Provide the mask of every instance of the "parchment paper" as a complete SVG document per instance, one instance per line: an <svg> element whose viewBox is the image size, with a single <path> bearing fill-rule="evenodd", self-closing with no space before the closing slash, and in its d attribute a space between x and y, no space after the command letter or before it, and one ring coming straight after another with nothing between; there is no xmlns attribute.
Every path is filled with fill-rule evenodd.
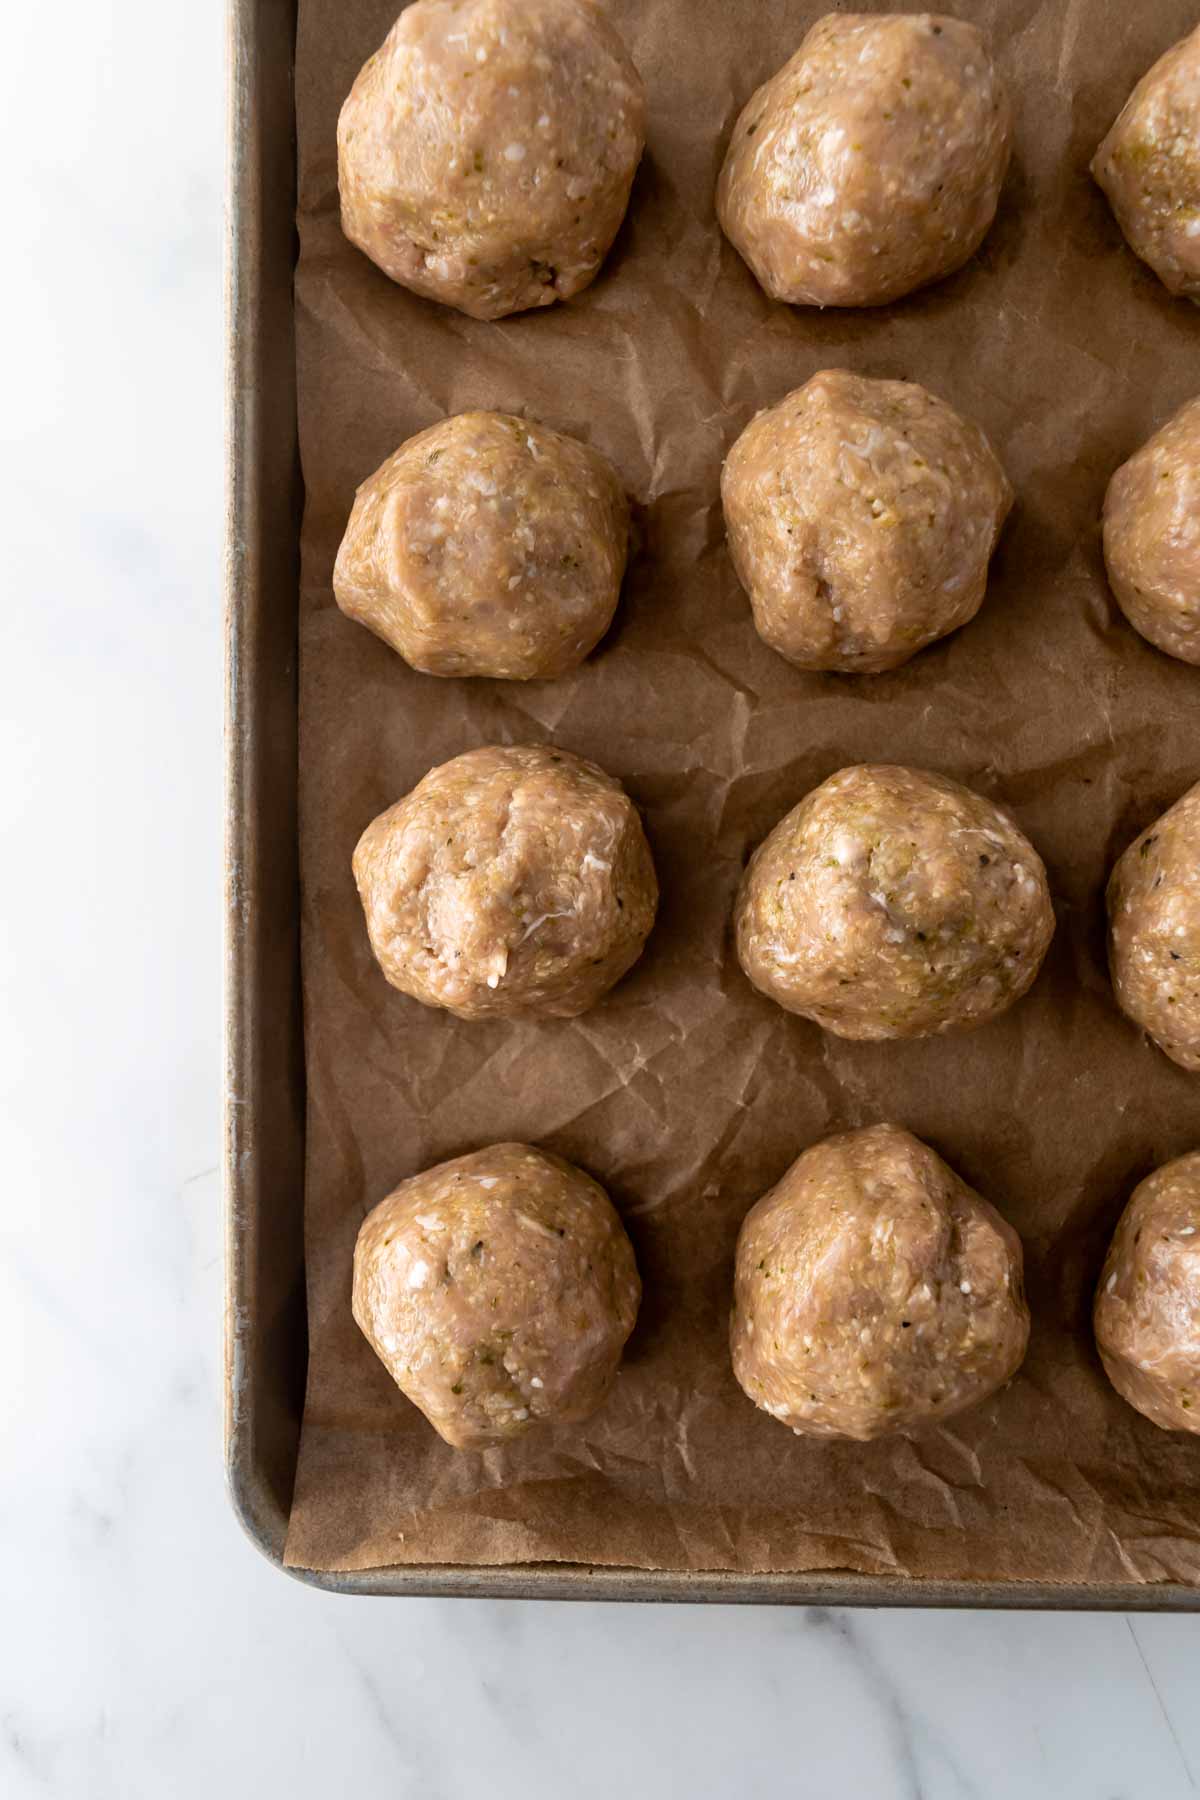
<svg viewBox="0 0 1200 1800"><path fill-rule="evenodd" d="M778 0L610 0L650 92L649 144L625 228L596 285L572 304L490 325L421 302L385 280L338 231L334 131L340 99L391 23L395 0L301 0L297 92L300 140L299 397L304 484L301 703L303 944L308 1082L307 1245L311 1367L287 1561L328 1570L401 1562L542 1560L745 1571L843 1568L948 1577L1200 1581L1200 1440L1156 1431L1107 1388L1090 1340L1089 1299L1109 1232L1133 1184L1159 1161L1200 1145L1200 1088L1117 1014L1104 968L1102 885L1115 854L1200 773L1200 674L1150 649L1120 620L1103 580L1096 518L1108 475L1199 384L1200 314L1166 294L1126 249L1085 164L1137 76L1196 20L1193 0L965 0L950 9L987 27L1015 98L1017 151L996 227L968 269L917 298L879 311L817 313L768 303L715 226L713 185L735 113L822 9ZM883 1119L910 1126L1001 1208L1024 1236L1034 1328L1026 1367L1008 1391L946 1428L862 1448L798 1440L742 1397L729 1372L726 1325L734 1237L744 1212L807 1144L830 1131ZM747 852L798 798L839 766L867 759L935 767L1009 803L1049 865L1059 931L1035 991L1001 1022L959 1038L880 1046L844 1044L755 995L735 965L727 920ZM986 427L1020 493L978 621L897 673L860 679L801 675L759 643L724 549L717 478L723 452L751 415L826 365L918 380ZM614 1395L590 1424L480 1455L450 1451L393 1387L350 1318L351 1251L362 1216L401 1179L445 1157L506 1137L543 1143L593 1172L624 1212L645 1281L645 1306ZM578 1023L464 1025L393 992L372 962L349 869L362 827L438 761L491 741L554 741L612 770L643 808L664 892L660 922L635 973ZM529 413L606 451L640 505L642 543L613 633L579 674L548 685L440 681L418 675L333 606L331 566L356 485L409 434L473 405Z"/></svg>

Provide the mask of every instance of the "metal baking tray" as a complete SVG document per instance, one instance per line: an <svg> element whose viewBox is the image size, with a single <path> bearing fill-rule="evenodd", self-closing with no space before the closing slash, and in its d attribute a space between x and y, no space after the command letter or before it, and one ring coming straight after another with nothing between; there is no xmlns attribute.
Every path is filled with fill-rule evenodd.
<svg viewBox="0 0 1200 1800"><path fill-rule="evenodd" d="M305 1082L300 988L297 796L297 606L302 488L297 445L293 302L296 166L293 88L296 0L228 0L229 90L227 289L226 745L225 1172L226 1227L225 1452L229 1490L236 1514L252 1542L280 1569L296 1471L307 1356L303 1230ZM431 1565L336 1573L287 1570L313 1586L344 1593L562 1599L1166 1611L1200 1611L1200 1590L1179 1584L1077 1585L863 1576L849 1572L750 1575L667 1572L554 1564L471 1568Z"/></svg>

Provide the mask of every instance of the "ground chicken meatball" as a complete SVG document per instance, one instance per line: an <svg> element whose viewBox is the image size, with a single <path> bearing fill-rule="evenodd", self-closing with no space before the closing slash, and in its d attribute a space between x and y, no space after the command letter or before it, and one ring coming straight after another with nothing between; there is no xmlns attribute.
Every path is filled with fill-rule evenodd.
<svg viewBox="0 0 1200 1800"><path fill-rule="evenodd" d="M637 811L617 781L592 764L565 752L533 745L474 749L432 770L409 794L374 820L357 843L352 864L374 953L389 983L426 1004L464 1017L575 1017L595 1003L635 962L654 921L658 891L653 863Z"/></svg>
<svg viewBox="0 0 1200 1800"><path fill-rule="evenodd" d="M1200 299L1200 26L1161 57L1135 87L1090 164L1093 176L1107 197L1129 246L1155 273L1172 294Z"/></svg>
<svg viewBox="0 0 1200 1800"><path fill-rule="evenodd" d="M363 66L342 109L338 127L338 166L343 231L391 278L419 294L486 320L572 297L592 281L620 226L644 143L645 103L641 79L616 31L591 0L417 0L403 10L379 51Z"/></svg>
<svg viewBox="0 0 1200 1800"><path fill-rule="evenodd" d="M1109 959L1115 993L1121 1009L1153 1039L1169 1058L1190 1071L1200 1070L1200 787L1198 783L1130 845L1115 865L1108 885Z"/></svg>
<svg viewBox="0 0 1200 1800"><path fill-rule="evenodd" d="M719 181L716 206L722 228L770 297L807 305L863 306L884 304L955 271L973 255L993 221L1012 145L1009 101L978 29L959 20L927 14L829 14L814 25L791 60L753 96L738 119Z"/></svg>
<svg viewBox="0 0 1200 1800"><path fill-rule="evenodd" d="M1133 627L1158 648L1186 662L1200 665L1200 399L1186 404L1113 475L1106 494L1103 517L1104 554L1109 580L1117 601Z"/></svg>
<svg viewBox="0 0 1200 1800"><path fill-rule="evenodd" d="M1114 1387L1133 1406L1162 1429L1200 1432L1200 1154L1192 1153L1165 1164L1138 1185L1118 1222L1097 1290L1094 1311L1095 1339L1106 1371Z"/></svg>
<svg viewBox="0 0 1200 1800"><path fill-rule="evenodd" d="M899 1127L883 1125L831 1137L806 1151L747 1215L738 1238L730 1335L734 1375L750 1399L799 1434L865 1440L947 1418L984 1399L1011 1378L1023 1360L1029 1333L1020 1238L988 1202L961 1180L929 1147Z"/></svg>
<svg viewBox="0 0 1200 1800"><path fill-rule="evenodd" d="M895 668L929 643L971 620L984 599L988 562L1013 499L1013 491L983 432L919 386L827 369L752 420L734 444L723 468L721 493L731 555L763 640L801 669L869 673Z"/></svg>
<svg viewBox="0 0 1200 1800"><path fill-rule="evenodd" d="M369 1214L359 1232L354 1256L353 1309L355 1320L395 1382L449 1445L476 1449L512 1439L536 1425L580 1421L596 1410L609 1389L637 1315L641 1290L632 1246L608 1197L597 1183L565 1161L521 1143L503 1143L441 1164L404 1182Z"/></svg>
<svg viewBox="0 0 1200 1800"><path fill-rule="evenodd" d="M916 1037L984 1024L1011 1006L1032 984L1053 934L1054 916L1042 861L1007 813L989 800L938 774L890 766L850 766L827 779L784 818L751 858L741 885L735 912L737 955L753 984L789 1011L800 1013L842 1038L870 1040Z"/></svg>
<svg viewBox="0 0 1200 1800"><path fill-rule="evenodd" d="M556 677L577 666L607 630L616 608L628 547L629 507L616 473L602 455L576 440L529 421L498 413L468 412L445 420L409 440L360 487L334 569L334 594L343 612L369 627L416 669L439 676L487 676L519 680Z"/></svg>

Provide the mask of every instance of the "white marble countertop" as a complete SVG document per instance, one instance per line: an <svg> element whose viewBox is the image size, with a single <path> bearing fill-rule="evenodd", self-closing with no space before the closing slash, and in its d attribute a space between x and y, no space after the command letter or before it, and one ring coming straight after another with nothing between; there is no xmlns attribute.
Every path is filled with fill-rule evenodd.
<svg viewBox="0 0 1200 1800"><path fill-rule="evenodd" d="M7 17L2 135L10 174L2 313L8 350L1 432L7 561L7 697L0 714L5 864L0 1076L6 1204L0 1235L0 1366L4 1367L0 1672L0 1795L117 1800L259 1795L445 1797L863 1795L1177 1800L1200 1780L1200 1619L867 1613L343 1600L312 1592L270 1569L242 1538L223 1493L220 1453L220 664L222 33L219 4L162 10L140 0L109 8L72 0L66 8L19 7Z"/></svg>

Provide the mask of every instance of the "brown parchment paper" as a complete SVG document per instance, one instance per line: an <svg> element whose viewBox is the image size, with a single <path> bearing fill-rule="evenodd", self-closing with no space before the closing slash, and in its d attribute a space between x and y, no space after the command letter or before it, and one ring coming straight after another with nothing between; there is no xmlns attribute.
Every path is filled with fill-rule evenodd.
<svg viewBox="0 0 1200 1800"><path fill-rule="evenodd" d="M822 9L785 0L608 0L649 88L649 142L626 225L597 283L572 304L498 323L473 322L396 288L342 239L337 220L334 120L356 71L390 27L396 0L299 0L299 401L304 484L301 701L303 943L308 1085L307 1246L311 1367L287 1562L318 1568L536 1560L748 1571L836 1568L945 1577L1200 1581L1200 1440L1157 1432L1107 1388L1091 1344L1088 1304L1110 1229L1132 1185L1157 1162L1200 1145L1200 1085L1143 1042L1115 1011L1104 966L1102 882L1119 849L1200 774L1200 674L1143 645L1118 615L1104 584L1096 518L1111 469L1200 385L1200 313L1166 295L1127 250L1085 166L1139 73L1196 20L1193 0L964 0L947 8L986 27L1015 97L1016 155L995 229L969 268L919 297L875 312L793 310L766 301L715 226L713 184L736 111ZM910 1126L1001 1208L1024 1236L1034 1326L1027 1364L1009 1390L946 1428L868 1446L805 1443L756 1410L733 1384L725 1341L733 1243L744 1210L821 1134L882 1119ZM1035 991L1001 1022L960 1038L873 1046L842 1043L753 993L734 961L727 921L746 853L812 784L860 759L935 767L1009 803L1049 865L1059 932ZM840 364L870 375L917 379L987 428L1020 494L979 619L902 671L861 679L801 675L759 643L724 549L717 480L723 452L750 416L822 367ZM392 1386L350 1318L351 1256L360 1219L400 1179L447 1156L505 1137L546 1144L606 1184L628 1222L645 1282L644 1308L613 1398L589 1424L480 1455L450 1451ZM462 1024L394 993L373 965L349 870L363 826L438 761L491 741L554 741L612 770L643 808L664 892L660 920L641 963L604 1003L576 1023ZM616 461L641 509L641 543L614 631L577 676L547 685L439 681L419 675L334 608L330 570L356 485L404 439L448 412L480 406L527 413L594 443Z"/></svg>

